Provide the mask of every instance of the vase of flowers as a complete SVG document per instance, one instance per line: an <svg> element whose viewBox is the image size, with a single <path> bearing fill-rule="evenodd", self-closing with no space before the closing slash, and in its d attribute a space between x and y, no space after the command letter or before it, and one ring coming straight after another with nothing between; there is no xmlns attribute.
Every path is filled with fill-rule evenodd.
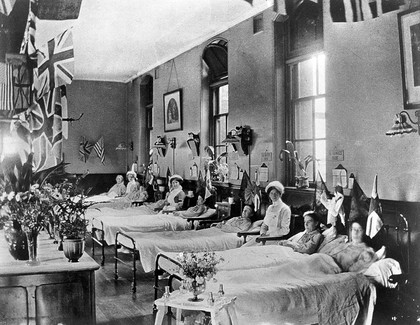
<svg viewBox="0 0 420 325"><path fill-rule="evenodd" d="M309 179L307 175L307 168L309 164L315 160L314 156L308 155L301 159L292 142L290 141L286 141L286 145L287 149L282 149L279 155L280 160L283 161L282 153L286 154L288 158L288 161L295 164L295 170L296 174L295 179L295 184L297 188L309 188Z"/></svg>
<svg viewBox="0 0 420 325"><path fill-rule="evenodd" d="M0 198L1 207L7 214L10 220L12 220L14 229L17 231L21 230L25 233L27 242L28 254L29 259L27 264L34 265L39 264L37 257L37 240L39 232L45 225L45 218L51 213L52 205L47 192L43 189L40 188L38 184L33 184L28 191L15 193L14 191L9 193L3 192ZM14 245L9 243L9 248Z"/></svg>
<svg viewBox="0 0 420 325"><path fill-rule="evenodd" d="M198 295L204 292L206 287L206 281L210 280L216 273L216 265L224 259L220 257L217 257L214 252L183 252L178 255L177 259L180 264L180 274L185 277L185 282L188 290L192 292L193 297L188 300L190 301L196 302L204 300L202 298L198 298Z"/></svg>

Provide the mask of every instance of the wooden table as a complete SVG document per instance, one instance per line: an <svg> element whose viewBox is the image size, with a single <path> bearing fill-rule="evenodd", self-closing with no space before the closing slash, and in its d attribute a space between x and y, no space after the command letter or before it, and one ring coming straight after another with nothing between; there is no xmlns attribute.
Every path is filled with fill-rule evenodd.
<svg viewBox="0 0 420 325"><path fill-rule="evenodd" d="M34 266L26 265L26 261L14 260L8 251L8 247L5 239L3 229L0 233L0 323L13 324L96 324L95 299L95 270L99 269L99 265L89 256L85 253L77 263L69 263L62 251L57 251L57 245L46 234L41 233L38 238L38 253L39 265Z"/></svg>
<svg viewBox="0 0 420 325"><path fill-rule="evenodd" d="M224 325L228 323L234 325L238 325L235 304L236 297L229 297L225 296L221 298L216 298L213 304L209 304L205 298L201 301L195 302L188 301L192 296L191 292L183 293L177 290L170 294L170 298L162 298L155 300L155 305L157 306L158 310L155 321L155 325L161 325L163 321L165 310L167 307L176 308L176 325L183 324L181 317L182 310L199 311L209 312L211 316L211 324L217 325L222 324ZM230 322L227 319L225 323L220 316L222 310L226 311L228 318L229 316ZM206 294L202 294L203 298Z"/></svg>

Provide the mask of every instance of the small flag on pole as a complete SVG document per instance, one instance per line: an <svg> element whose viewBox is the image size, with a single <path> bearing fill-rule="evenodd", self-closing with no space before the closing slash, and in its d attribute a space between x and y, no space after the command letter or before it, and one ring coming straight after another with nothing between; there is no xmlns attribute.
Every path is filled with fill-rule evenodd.
<svg viewBox="0 0 420 325"><path fill-rule="evenodd" d="M103 165L105 160L104 147L104 141L102 136L95 144L94 147L94 149L97 155L101 161L101 162Z"/></svg>
<svg viewBox="0 0 420 325"><path fill-rule="evenodd" d="M36 24L38 12L38 5L36 0L30 0L30 5L27 22L25 30L23 39L20 50L20 54L27 54L31 60L37 60L37 51L35 45ZM43 94L45 94L49 91L47 91ZM38 98L43 97L39 96Z"/></svg>
<svg viewBox="0 0 420 325"><path fill-rule="evenodd" d="M205 190L205 195L204 200L205 200L211 196L213 194L211 193L212 187L210 171L208 168L207 171L205 182L206 185Z"/></svg>
<svg viewBox="0 0 420 325"><path fill-rule="evenodd" d="M367 222L366 229L366 233L369 237L373 238L379 232L383 225L382 216L382 208L379 199L377 191L377 175L375 175L372 191Z"/></svg>

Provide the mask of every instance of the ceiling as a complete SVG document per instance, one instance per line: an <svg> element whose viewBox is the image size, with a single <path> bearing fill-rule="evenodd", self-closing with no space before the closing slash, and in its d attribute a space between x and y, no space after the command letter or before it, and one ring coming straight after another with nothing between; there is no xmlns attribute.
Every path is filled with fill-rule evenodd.
<svg viewBox="0 0 420 325"><path fill-rule="evenodd" d="M75 59L75 79L127 82L186 51L191 48L204 42L228 28L273 6L273 0L117 0L83 0L78 19L58 21L46 20L38 20L37 24L36 45L39 47L68 28L73 26L73 35ZM280 8L278 13L284 13L284 8Z"/></svg>

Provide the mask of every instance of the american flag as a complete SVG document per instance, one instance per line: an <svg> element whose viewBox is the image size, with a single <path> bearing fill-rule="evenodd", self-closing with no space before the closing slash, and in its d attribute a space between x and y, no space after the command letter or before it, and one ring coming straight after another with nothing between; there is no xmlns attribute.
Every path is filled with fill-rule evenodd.
<svg viewBox="0 0 420 325"><path fill-rule="evenodd" d="M30 5L28 17L24 35L20 50L20 54L27 54L30 59L35 60L37 59L37 51L35 45L36 24L38 8L37 0L30 0Z"/></svg>
<svg viewBox="0 0 420 325"><path fill-rule="evenodd" d="M11 64L0 63L0 111L12 111L14 107L13 104L13 69Z"/></svg>
<svg viewBox="0 0 420 325"><path fill-rule="evenodd" d="M82 136L80 141L79 150L79 159L82 161L86 162L89 156L93 146L88 140L86 140L84 136Z"/></svg>
<svg viewBox="0 0 420 325"><path fill-rule="evenodd" d="M104 140L102 136L94 145L94 147L93 147L97 155L100 159L102 164L104 164L105 159L104 144Z"/></svg>
<svg viewBox="0 0 420 325"><path fill-rule="evenodd" d="M17 0L0 0L0 13L4 14L4 15L8 16L12 10L16 1Z"/></svg>
<svg viewBox="0 0 420 325"><path fill-rule="evenodd" d="M48 42L46 46L41 47L38 51L38 65L37 69L34 69L34 88L37 98L41 97L51 89L67 84L71 84L74 74L74 55L72 33L72 29L68 29Z"/></svg>

